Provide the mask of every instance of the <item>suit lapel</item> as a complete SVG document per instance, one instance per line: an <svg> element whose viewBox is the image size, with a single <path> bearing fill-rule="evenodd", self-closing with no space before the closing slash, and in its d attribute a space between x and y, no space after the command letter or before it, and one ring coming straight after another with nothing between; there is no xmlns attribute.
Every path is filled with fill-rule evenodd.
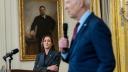
<svg viewBox="0 0 128 72"><path fill-rule="evenodd" d="M48 54L48 56L45 62L47 62L44 64L49 65L53 59L55 53L53 52L55 51L50 50Z"/></svg>
<svg viewBox="0 0 128 72"><path fill-rule="evenodd" d="M90 21L92 16L93 16L93 13L91 13L91 14L84 23L79 32L77 33L76 38L74 41L72 41L70 53L71 56L69 57L73 58L74 54L75 54L79 47L77 46L76 46L78 42L81 37L82 34L86 32L84 31L88 28L89 22Z"/></svg>
<svg viewBox="0 0 128 72"><path fill-rule="evenodd" d="M81 28L79 32L77 33L76 38L74 41L72 38L71 45L75 43L77 39L80 35L83 30L84 32L84 30L87 26L86 21L85 21L83 26Z"/></svg>
<svg viewBox="0 0 128 72"><path fill-rule="evenodd" d="M38 56L38 64L39 66L43 66L45 64L44 61L45 61L44 58L44 53L40 53Z"/></svg>

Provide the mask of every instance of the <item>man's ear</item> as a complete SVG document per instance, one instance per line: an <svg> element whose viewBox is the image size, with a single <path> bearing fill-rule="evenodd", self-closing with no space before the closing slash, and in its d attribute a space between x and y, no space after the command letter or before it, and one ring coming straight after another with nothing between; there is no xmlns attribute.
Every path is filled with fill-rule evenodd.
<svg viewBox="0 0 128 72"><path fill-rule="evenodd" d="M85 0L80 0L80 7L85 7Z"/></svg>

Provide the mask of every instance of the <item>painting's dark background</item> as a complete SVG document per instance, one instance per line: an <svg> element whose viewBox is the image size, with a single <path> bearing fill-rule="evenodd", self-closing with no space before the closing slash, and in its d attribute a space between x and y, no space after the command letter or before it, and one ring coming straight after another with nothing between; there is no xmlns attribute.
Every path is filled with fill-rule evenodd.
<svg viewBox="0 0 128 72"><path fill-rule="evenodd" d="M25 28L24 26L25 31L24 29L25 33L24 31L25 35L24 33L25 37L25 54L28 55L34 55L38 53L38 48L37 50L38 46L37 41L35 40L27 40L28 37L29 39L30 36L30 31L31 25L35 17L35 16L39 15L39 8L42 4L43 5L46 7L47 11L46 13L53 18L56 22L56 27L54 33L53 37L54 36L55 45L56 49L58 45L58 27L57 23L58 25L57 12L57 1L53 0L24 0L24 4L23 2L24 6L24 14L23 12L24 16L24 22L25 26L24 24ZM27 41L27 42L26 44L26 39Z"/></svg>

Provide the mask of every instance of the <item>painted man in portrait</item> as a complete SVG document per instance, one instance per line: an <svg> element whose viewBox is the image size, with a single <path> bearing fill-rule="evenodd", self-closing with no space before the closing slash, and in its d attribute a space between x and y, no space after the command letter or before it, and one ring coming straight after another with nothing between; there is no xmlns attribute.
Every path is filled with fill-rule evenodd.
<svg viewBox="0 0 128 72"><path fill-rule="evenodd" d="M41 48L40 43L41 43L41 39L45 34L49 33L53 34L54 28L55 30L56 23L54 19L46 14L46 7L42 5L39 7L39 9L40 15L39 15L35 17L33 22L31 26L30 33L30 34L32 38L36 38L38 43L38 46L39 50L37 51L41 51L40 48Z"/></svg>

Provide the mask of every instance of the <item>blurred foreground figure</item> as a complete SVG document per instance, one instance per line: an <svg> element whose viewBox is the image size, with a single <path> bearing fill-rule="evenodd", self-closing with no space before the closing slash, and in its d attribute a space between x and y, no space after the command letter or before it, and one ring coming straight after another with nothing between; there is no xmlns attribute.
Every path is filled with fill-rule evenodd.
<svg viewBox="0 0 128 72"><path fill-rule="evenodd" d="M69 14L69 16L77 21L76 28L75 26L74 31L70 47L69 48L69 43L67 38L64 37L60 38L59 42L59 46L61 53L61 55L64 61L68 63L69 63L69 68L68 72L113 72L113 71L115 67L115 60L112 48L111 34L109 29L103 21L103 20L97 17L94 13L90 12L90 1L92 0L64 0L65 8Z"/></svg>

